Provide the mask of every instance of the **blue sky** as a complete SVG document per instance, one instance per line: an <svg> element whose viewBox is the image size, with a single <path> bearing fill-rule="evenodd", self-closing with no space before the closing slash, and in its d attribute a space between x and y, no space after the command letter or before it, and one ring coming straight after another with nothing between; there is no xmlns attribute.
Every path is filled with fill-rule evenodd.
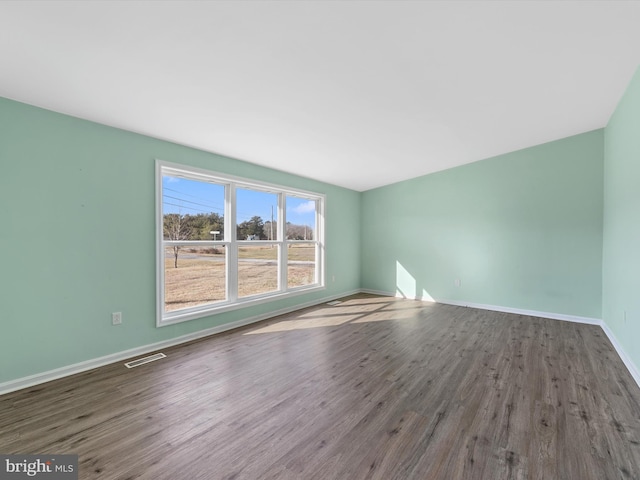
<svg viewBox="0 0 640 480"><path fill-rule="evenodd" d="M196 214L213 212L224 215L224 186L175 177L163 176L163 211L167 213ZM260 216L265 222L271 220L271 208L273 204L274 220L277 220L277 195L268 193L238 188L236 192L237 202L237 219L238 223L245 221L256 215ZM287 196L287 221L294 224L314 226L315 220L315 202L306 199Z"/></svg>

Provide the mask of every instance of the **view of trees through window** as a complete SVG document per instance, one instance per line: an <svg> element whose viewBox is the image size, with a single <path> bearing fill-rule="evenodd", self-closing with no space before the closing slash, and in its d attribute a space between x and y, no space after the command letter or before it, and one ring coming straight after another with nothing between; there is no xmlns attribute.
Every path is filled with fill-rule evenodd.
<svg viewBox="0 0 640 480"><path fill-rule="evenodd" d="M316 232L317 228L318 198L286 194L281 192L234 185L226 183L163 172L161 179L162 191L163 284L164 313L224 302L232 302L260 295L285 292L291 289L319 284L318 270L319 244ZM279 229L280 215L285 217L284 227ZM234 218L228 217L231 210L235 212ZM235 230L235 239L229 233Z"/></svg>

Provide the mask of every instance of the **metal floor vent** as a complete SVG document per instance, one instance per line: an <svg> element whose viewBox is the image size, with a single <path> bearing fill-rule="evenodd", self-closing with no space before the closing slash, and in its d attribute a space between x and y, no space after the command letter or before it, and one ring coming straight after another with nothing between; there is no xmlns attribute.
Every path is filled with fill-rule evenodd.
<svg viewBox="0 0 640 480"><path fill-rule="evenodd" d="M335 301L327 302L327 305L334 306L338 305L342 303L342 301L337 300Z"/></svg>
<svg viewBox="0 0 640 480"><path fill-rule="evenodd" d="M162 353L158 353L153 355L135 360L124 364L127 368L133 368L148 363L164 358L166 358L166 355Z"/></svg>

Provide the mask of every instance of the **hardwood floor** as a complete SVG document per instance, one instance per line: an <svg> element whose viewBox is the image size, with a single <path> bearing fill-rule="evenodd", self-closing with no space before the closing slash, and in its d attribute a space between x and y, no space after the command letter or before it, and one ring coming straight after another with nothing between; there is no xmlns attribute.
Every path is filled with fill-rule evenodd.
<svg viewBox="0 0 640 480"><path fill-rule="evenodd" d="M600 327L508 314L359 294L336 306L322 305L164 351L168 358L130 370L119 363L0 397L0 453L78 453L81 479L303 479L489 479L640 479L640 391Z"/></svg>

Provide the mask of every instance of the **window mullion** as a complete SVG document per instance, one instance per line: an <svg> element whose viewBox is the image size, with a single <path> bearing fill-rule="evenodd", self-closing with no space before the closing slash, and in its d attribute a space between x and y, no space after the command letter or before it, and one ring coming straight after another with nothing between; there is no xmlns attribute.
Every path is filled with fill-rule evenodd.
<svg viewBox="0 0 640 480"><path fill-rule="evenodd" d="M279 290L286 291L288 287L288 248L286 236L286 207L285 203L286 201L284 193L279 193L278 198L278 217L279 221L277 225L278 233L278 239L282 241L279 244L279 260L278 264L279 270Z"/></svg>
<svg viewBox="0 0 640 480"><path fill-rule="evenodd" d="M314 237L316 249L316 256L315 260L316 264L315 277L315 282L319 284L324 284L325 274L323 266L324 266L324 260L325 248L323 238L324 240L324 213L325 203L318 200L315 200L316 205L315 230Z"/></svg>
<svg viewBox="0 0 640 480"><path fill-rule="evenodd" d="M236 214L236 202L235 200L236 192L234 183L229 183L225 193L225 240L229 241L227 252L227 297L228 301L233 302L237 301L238 295L238 260Z"/></svg>

